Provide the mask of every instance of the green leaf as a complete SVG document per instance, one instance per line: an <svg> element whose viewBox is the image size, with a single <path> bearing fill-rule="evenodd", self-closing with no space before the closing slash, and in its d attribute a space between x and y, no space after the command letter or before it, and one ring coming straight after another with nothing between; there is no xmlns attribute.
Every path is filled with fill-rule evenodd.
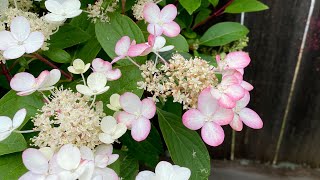
<svg viewBox="0 0 320 180"><path fill-rule="evenodd" d="M8 154L16 152L18 152L22 151L27 148L27 144L22 134L18 133L12 133L9 137L2 141L1 140L0 147L0 156L5 155L3 154Z"/></svg>
<svg viewBox="0 0 320 180"><path fill-rule="evenodd" d="M127 16L115 13L115 14L110 15L110 22L106 22L104 23L100 22L96 23L96 25L95 29L97 38L99 42L104 50L112 59L116 57L115 50L115 46L117 42L121 37L125 36L129 36L131 40L136 40L137 43L141 43L145 42L143 34L138 26ZM117 64L122 65L131 65L131 62L127 60L124 59L119 61L118 60ZM144 63L146 60L146 56L142 57L138 57L134 58L138 63Z"/></svg>
<svg viewBox="0 0 320 180"><path fill-rule="evenodd" d="M71 20L70 24L76 27L78 27L85 31L86 31L91 22L90 23L90 19L88 19L88 15L87 13L84 13L80 14L80 15L76 17Z"/></svg>
<svg viewBox="0 0 320 180"><path fill-rule="evenodd" d="M47 51L44 51L43 54L51 60L58 63L67 63L71 62L71 57L65 50L57 48L51 48Z"/></svg>
<svg viewBox="0 0 320 180"><path fill-rule="evenodd" d="M160 128L169 151L171 157L174 163L183 167L188 167L191 171L191 180L198 180L207 179L210 174L210 157L206 147L196 131L193 131L186 128L182 123L181 117L179 117L174 114L158 109L157 110Z"/></svg>
<svg viewBox="0 0 320 180"><path fill-rule="evenodd" d="M65 25L59 28L59 31L51 36L51 38L49 42L50 44L50 48L58 48L62 49L74 46L75 45L82 43L86 41L91 37L88 33L84 31L81 28L68 24Z"/></svg>
<svg viewBox="0 0 320 180"><path fill-rule="evenodd" d="M159 154L163 153L163 149L160 135L159 134L155 127L152 124L152 127L150 133L147 138L143 141L139 142L135 141L131 136L130 131L129 131L120 138L121 142L128 147L128 151L130 155L132 155L138 160L145 162L148 166L155 167L156 165L159 161Z"/></svg>
<svg viewBox="0 0 320 180"><path fill-rule="evenodd" d="M135 66L131 65L127 66L122 66L118 67L123 75L118 80L112 81L108 81L107 85L111 88L105 93L101 95L97 96L97 100L102 100L105 105L109 103L109 99L112 94L117 93L121 95L122 94L126 92L130 92L134 93L140 97L142 96L143 90L137 88L137 82L143 80L141 75L141 71ZM107 108L104 108L107 115L113 115L113 111Z"/></svg>
<svg viewBox="0 0 320 180"><path fill-rule="evenodd" d="M121 158L120 171L120 177L124 179L125 180L135 180L136 175L138 174L139 168L139 164L138 162L133 156L129 155L125 154L127 155L121 156L124 158Z"/></svg>
<svg viewBox="0 0 320 180"><path fill-rule="evenodd" d="M201 0L179 0L180 4L187 10L190 15L196 10L200 7L201 3Z"/></svg>
<svg viewBox="0 0 320 180"><path fill-rule="evenodd" d="M224 12L227 13L233 13L250 12L262 11L268 9L269 9L269 7L261 2L256 0L234 0L234 2L227 7Z"/></svg>
<svg viewBox="0 0 320 180"><path fill-rule="evenodd" d="M25 173L27 172L27 170L23 164L22 161L22 154L20 153L16 153L12 154L3 156L0 156L0 176L1 180L13 180L17 179Z"/></svg>
<svg viewBox="0 0 320 180"><path fill-rule="evenodd" d="M83 60L86 63L91 63L92 61L97 55L101 49L101 46L97 39L95 38L96 37L92 38L88 41L80 48L76 54L76 57Z"/></svg>
<svg viewBox="0 0 320 180"><path fill-rule="evenodd" d="M195 19L194 25L195 25L201 22L206 19L210 16L211 10L206 8L202 9L201 9L197 15Z"/></svg>
<svg viewBox="0 0 320 180"><path fill-rule="evenodd" d="M218 5L219 1L220 0L209 0L210 3L215 7Z"/></svg>
<svg viewBox="0 0 320 180"><path fill-rule="evenodd" d="M244 26L239 23L235 22L224 22L216 24L208 29L200 39L200 43L201 45L212 46L221 46L240 39L248 34L249 30Z"/></svg>
<svg viewBox="0 0 320 180"><path fill-rule="evenodd" d="M37 109L40 109L43 105L43 99L41 95L36 92L30 95L26 96L18 96L15 91L11 90L0 99L0 115L3 116L9 116L7 117L13 118L14 114L19 110L23 108L27 109L27 114L24 122L20 128L33 116L37 113Z"/></svg>
<svg viewBox="0 0 320 180"><path fill-rule="evenodd" d="M188 43L185 38L181 35L180 34L177 36L172 38L168 37L165 37L166 41L166 45L172 45L176 48L173 49L176 51L183 52L187 52L189 51L189 47Z"/></svg>

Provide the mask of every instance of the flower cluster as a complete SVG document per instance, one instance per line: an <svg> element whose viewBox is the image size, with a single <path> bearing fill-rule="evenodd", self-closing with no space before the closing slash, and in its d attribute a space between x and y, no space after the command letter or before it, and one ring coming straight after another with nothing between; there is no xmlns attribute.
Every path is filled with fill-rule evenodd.
<svg viewBox="0 0 320 180"><path fill-rule="evenodd" d="M45 147L39 149L30 148L25 150L22 155L23 162L26 167L29 171L19 178L19 180L42 179L64 179L68 180L79 179L103 179L118 180L119 178L115 171L107 167L109 165L113 163L118 159L119 155L117 154L112 154L113 148L111 145L101 145L96 147L93 151L89 148L85 146L79 148L71 144L66 144L57 151L53 148Z"/></svg>
<svg viewBox="0 0 320 180"><path fill-rule="evenodd" d="M9 0L9 3L11 7L15 7L17 4L17 8L22 9L20 10L26 11L30 10L33 6L33 0Z"/></svg>
<svg viewBox="0 0 320 180"><path fill-rule="evenodd" d="M250 99L249 91L253 89L252 85L243 80L244 69L250 62L250 58L248 54L241 51L229 53L223 60L218 56L216 57L218 66L212 70L223 75L220 83L215 86L208 86L199 94L197 108L190 109L183 114L182 120L184 125L191 130L197 130L201 129L201 135L204 142L211 146L219 146L224 140L224 132L221 126L230 124L233 129L237 131L241 131L243 127L243 123L254 129L259 129L263 127L263 122L257 113L246 107Z"/></svg>
<svg viewBox="0 0 320 180"><path fill-rule="evenodd" d="M105 8L104 5L104 1L102 0L97 0L94 5L89 4L87 9L88 17L92 19L90 20L94 23L95 23L99 20L102 22L109 22L110 20L110 16L109 18L108 13L113 12L117 9L119 0L112 0Z"/></svg>
<svg viewBox="0 0 320 180"><path fill-rule="evenodd" d="M68 89L64 90L61 88L52 91L52 95L49 97L50 101L46 103L32 119L35 127L34 130L39 131L39 134L32 139L35 146L42 147L48 146L54 148L58 148L65 144L74 144L79 147L86 146L92 149L97 145L102 143L99 139L99 133L101 133L100 125L100 121L105 115L101 106L94 104L91 108L89 102L89 98L84 96L79 93L75 93Z"/></svg>
<svg viewBox="0 0 320 180"><path fill-rule="evenodd" d="M153 62L149 61L144 65L141 66L142 74L145 80L142 82L138 82L139 88L144 89L152 93L154 99L161 97L164 101L169 96L173 96L175 102L178 102L183 104L184 109L197 107L197 100L199 95L201 91L207 87L211 86L215 86L218 84L218 80L216 76L208 62L199 58L193 58L186 60L182 55L178 54L174 54L169 61L170 65L162 65L158 69Z"/></svg>

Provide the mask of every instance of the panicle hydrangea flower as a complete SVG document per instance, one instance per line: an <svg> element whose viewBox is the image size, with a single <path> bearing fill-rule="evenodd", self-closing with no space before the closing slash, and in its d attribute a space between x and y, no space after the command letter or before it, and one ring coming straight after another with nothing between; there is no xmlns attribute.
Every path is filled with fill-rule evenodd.
<svg viewBox="0 0 320 180"><path fill-rule="evenodd" d="M175 102L183 103L183 109L193 108L197 108L197 100L199 95L202 90L210 86L214 86L218 84L218 80L216 76L208 62L197 57L186 60L183 56L179 54L175 54L169 61L170 65L161 65L161 67L157 68L152 61L147 61L147 63L141 66L142 75L145 80L142 82L138 82L139 89L144 89L152 93L155 101L160 96L164 101L168 96L173 96Z"/></svg>
<svg viewBox="0 0 320 180"><path fill-rule="evenodd" d="M120 78L122 74L121 73L120 69L112 69L112 65L111 63L100 58L97 58L92 61L92 66L93 72L97 72L102 73L106 76L107 80L110 81L116 80Z"/></svg>
<svg viewBox="0 0 320 180"><path fill-rule="evenodd" d="M39 17L39 15L31 12L25 12L19 9L13 8L9 8L5 11L4 16L4 23L6 23L8 27L9 26L14 18L18 16L22 16L29 20L30 25L30 29L32 32L37 31L41 32L44 36L44 40L46 41L50 40L50 36L54 34L57 30L59 26L58 24L55 24L47 22L44 18L45 17ZM48 50L49 44L50 43L45 42L42 46L41 49L44 50Z"/></svg>
<svg viewBox="0 0 320 180"><path fill-rule="evenodd" d="M185 167L181 167L177 165L172 165L171 163L164 161L162 161L158 163L155 169L155 172L147 171L147 170L139 172L140 173L136 176L136 180L187 180L190 178L191 174L191 170Z"/></svg>
<svg viewBox="0 0 320 180"><path fill-rule="evenodd" d="M45 6L49 13L44 16L45 20L49 21L48 22L60 24L64 22L65 20L69 18L73 18L81 14L82 12L81 8L80 10L81 4L80 0L62 0L64 1L58 0L46 0L45 2Z"/></svg>
<svg viewBox="0 0 320 180"><path fill-rule="evenodd" d="M102 133L100 126L100 121L105 115L103 112L103 106L96 103L91 107L89 105L89 98L78 93L75 93L68 89L64 90L61 88L53 90L53 94L48 98L52 100L46 103L32 119L35 127L34 130L40 131L38 135L32 138L33 144L39 147L45 147L47 146L57 148L69 143L74 144L79 147L86 146L92 149L97 145L102 143L99 139L99 134Z"/></svg>
<svg viewBox="0 0 320 180"><path fill-rule="evenodd" d="M117 123L116 119L114 117L110 116L105 116L101 121L101 128L103 132L104 133L100 133L99 136L100 141L101 141L106 144L111 144L115 142L119 142L117 141L127 130L127 128L125 124L123 123Z"/></svg>
<svg viewBox="0 0 320 180"><path fill-rule="evenodd" d="M31 9L33 6L33 0L16 0L17 7L19 9L24 10L22 11L27 11ZM9 0L9 3L11 7L15 7L15 2L14 2L15 0Z"/></svg>
<svg viewBox="0 0 320 180"><path fill-rule="evenodd" d="M142 20L144 19L143 15L143 11L144 7L147 3L154 3L156 4L162 1L163 0L136 0L136 3L132 6L133 16L138 20Z"/></svg>
<svg viewBox="0 0 320 180"><path fill-rule="evenodd" d="M106 7L107 8L103 7L103 0L97 0L94 5L89 4L87 9L88 17L92 19L90 20L94 23L95 23L99 20L102 22L108 22L110 21L110 17L108 15L109 12L113 12L117 9L119 0L114 0Z"/></svg>
<svg viewBox="0 0 320 180"><path fill-rule="evenodd" d="M20 127L24 120L27 114L26 109L20 109L20 110L16 112L12 120L9 117L5 116L0 116L0 123L1 121L0 130L0 141L2 141L11 135L11 133L15 130Z"/></svg>

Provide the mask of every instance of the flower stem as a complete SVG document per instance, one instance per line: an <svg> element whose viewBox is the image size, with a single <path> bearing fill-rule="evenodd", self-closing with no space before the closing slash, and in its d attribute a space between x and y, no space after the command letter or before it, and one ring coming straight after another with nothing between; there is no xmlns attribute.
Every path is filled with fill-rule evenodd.
<svg viewBox="0 0 320 180"><path fill-rule="evenodd" d="M12 78L8 69L6 65L7 64L5 64L2 62L0 62L3 74L4 74L9 84L11 80L11 78Z"/></svg>
<svg viewBox="0 0 320 180"><path fill-rule="evenodd" d="M14 130L15 133L28 133L37 132L37 130L24 130L22 131Z"/></svg>
<svg viewBox="0 0 320 180"><path fill-rule="evenodd" d="M215 17L220 16L222 13L223 15L224 10L235 0L229 0L224 6L219 9L206 19L193 26L192 30L193 30L199 27L200 26L204 25L207 22Z"/></svg>
<svg viewBox="0 0 320 180"><path fill-rule="evenodd" d="M94 95L92 102L90 106L90 109L94 104L96 99L96 95Z"/></svg>
<svg viewBox="0 0 320 180"><path fill-rule="evenodd" d="M87 87L85 78L82 72L81 75L81 76L83 80L85 87L86 85Z"/></svg>
<svg viewBox="0 0 320 180"><path fill-rule="evenodd" d="M60 71L67 79L71 81L72 79L72 75L68 73L67 73L59 68L48 60L43 57L39 54L38 53L34 53L33 56L34 57L45 63L53 68L60 70Z"/></svg>
<svg viewBox="0 0 320 180"><path fill-rule="evenodd" d="M140 65L138 64L132 59L128 56L127 55L128 60L129 60L135 65L139 68L140 68Z"/></svg>
<svg viewBox="0 0 320 180"><path fill-rule="evenodd" d="M168 65L168 62L161 56L156 52L154 52L160 59L164 64Z"/></svg>

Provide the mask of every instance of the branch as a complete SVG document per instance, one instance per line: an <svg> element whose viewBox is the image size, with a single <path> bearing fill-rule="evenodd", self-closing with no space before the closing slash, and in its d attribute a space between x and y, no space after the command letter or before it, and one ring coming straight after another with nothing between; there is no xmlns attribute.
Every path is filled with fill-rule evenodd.
<svg viewBox="0 0 320 180"><path fill-rule="evenodd" d="M9 84L10 84L11 78L12 78L9 71L8 70L7 66L2 62L0 62L1 66L2 72L5 76Z"/></svg>
<svg viewBox="0 0 320 180"><path fill-rule="evenodd" d="M192 30L193 30L199 27L200 26L201 26L207 22L215 17L220 16L222 13L223 15L224 10L235 0L229 0L226 4L211 15L206 19L193 26Z"/></svg>
<svg viewBox="0 0 320 180"><path fill-rule="evenodd" d="M61 70L60 71L67 79L71 81L72 79L72 75L70 73L66 73L66 72L62 70L58 67L52 63L48 60L43 57L39 54L37 53L35 53L31 56L34 57L45 63L51 67L55 69Z"/></svg>

